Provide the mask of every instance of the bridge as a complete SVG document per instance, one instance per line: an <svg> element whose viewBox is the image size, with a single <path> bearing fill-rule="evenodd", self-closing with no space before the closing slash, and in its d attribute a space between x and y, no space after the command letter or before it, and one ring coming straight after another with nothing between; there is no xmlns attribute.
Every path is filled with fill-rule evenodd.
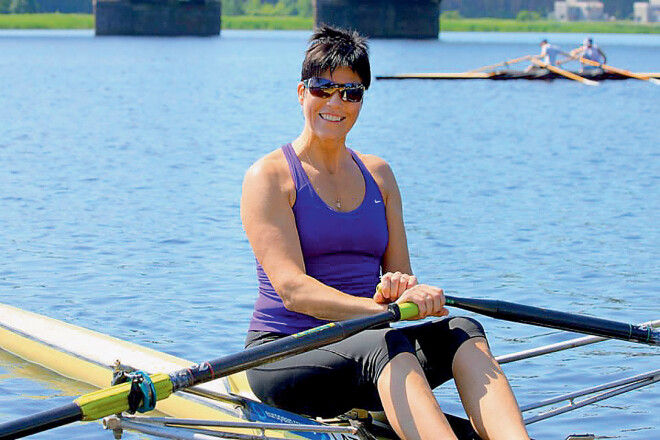
<svg viewBox="0 0 660 440"><path fill-rule="evenodd" d="M219 35L221 27L221 0L93 0L93 6L96 19L96 35L145 35L168 36L186 35L209 36ZM373 38L416 38L437 39L439 34L439 17L441 0L312 0L314 8L315 24L328 24L357 30L363 34Z"/></svg>

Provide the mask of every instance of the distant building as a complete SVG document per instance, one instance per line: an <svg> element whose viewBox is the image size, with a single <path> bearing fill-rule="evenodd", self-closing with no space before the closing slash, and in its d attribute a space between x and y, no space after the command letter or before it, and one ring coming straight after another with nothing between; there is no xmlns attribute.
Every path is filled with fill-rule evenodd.
<svg viewBox="0 0 660 440"><path fill-rule="evenodd" d="M636 2L633 4L634 18L635 21L641 23L660 22L660 0L650 0L647 2Z"/></svg>
<svg viewBox="0 0 660 440"><path fill-rule="evenodd" d="M602 1L582 0L567 0L563 1L555 1L554 6L554 15L556 20L561 21L602 21L606 19L604 11L604 5Z"/></svg>

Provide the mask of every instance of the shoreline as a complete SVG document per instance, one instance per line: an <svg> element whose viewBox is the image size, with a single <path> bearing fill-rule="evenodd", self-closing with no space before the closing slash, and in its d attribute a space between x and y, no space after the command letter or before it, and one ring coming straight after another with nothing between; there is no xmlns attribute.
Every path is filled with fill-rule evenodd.
<svg viewBox="0 0 660 440"><path fill-rule="evenodd" d="M533 21L521 21L513 19L501 19L489 18L467 19L442 19L440 25L440 31L457 32L539 32L562 33L615 33L660 34L660 23L640 24L628 21L588 22L560 22L547 20ZM0 14L0 29L11 30L45 29L61 30L94 29L94 14L74 14L46 13L44 14ZM311 30L313 26L313 19L306 17L288 16L284 17L274 16L222 16L222 29L261 30Z"/></svg>

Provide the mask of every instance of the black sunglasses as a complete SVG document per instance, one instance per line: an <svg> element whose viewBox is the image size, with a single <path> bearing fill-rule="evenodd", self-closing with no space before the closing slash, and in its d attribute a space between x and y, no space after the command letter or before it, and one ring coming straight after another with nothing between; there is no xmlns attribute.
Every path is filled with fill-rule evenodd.
<svg viewBox="0 0 660 440"><path fill-rule="evenodd" d="M363 84L357 83L338 84L324 78L317 77L313 77L303 81L303 85L308 89L312 96L320 98L330 98L335 92L339 91L341 99L346 102L358 103L362 101L364 94L365 88Z"/></svg>

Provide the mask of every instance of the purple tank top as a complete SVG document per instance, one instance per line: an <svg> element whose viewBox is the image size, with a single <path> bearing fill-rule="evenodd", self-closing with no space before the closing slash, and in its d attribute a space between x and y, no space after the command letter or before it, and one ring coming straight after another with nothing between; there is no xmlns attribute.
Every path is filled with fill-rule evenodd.
<svg viewBox="0 0 660 440"><path fill-rule="evenodd" d="M388 230L383 197L375 181L360 159L352 150L348 150L361 171L365 182L365 196L360 206L351 212L338 212L329 207L314 190L291 144L282 146L296 189L296 199L293 209L306 269L308 275L347 294L371 298L379 281L382 257L388 244ZM280 297L273 288L261 265L257 260L259 292L249 330L291 334L327 323L311 316L287 310Z"/></svg>

